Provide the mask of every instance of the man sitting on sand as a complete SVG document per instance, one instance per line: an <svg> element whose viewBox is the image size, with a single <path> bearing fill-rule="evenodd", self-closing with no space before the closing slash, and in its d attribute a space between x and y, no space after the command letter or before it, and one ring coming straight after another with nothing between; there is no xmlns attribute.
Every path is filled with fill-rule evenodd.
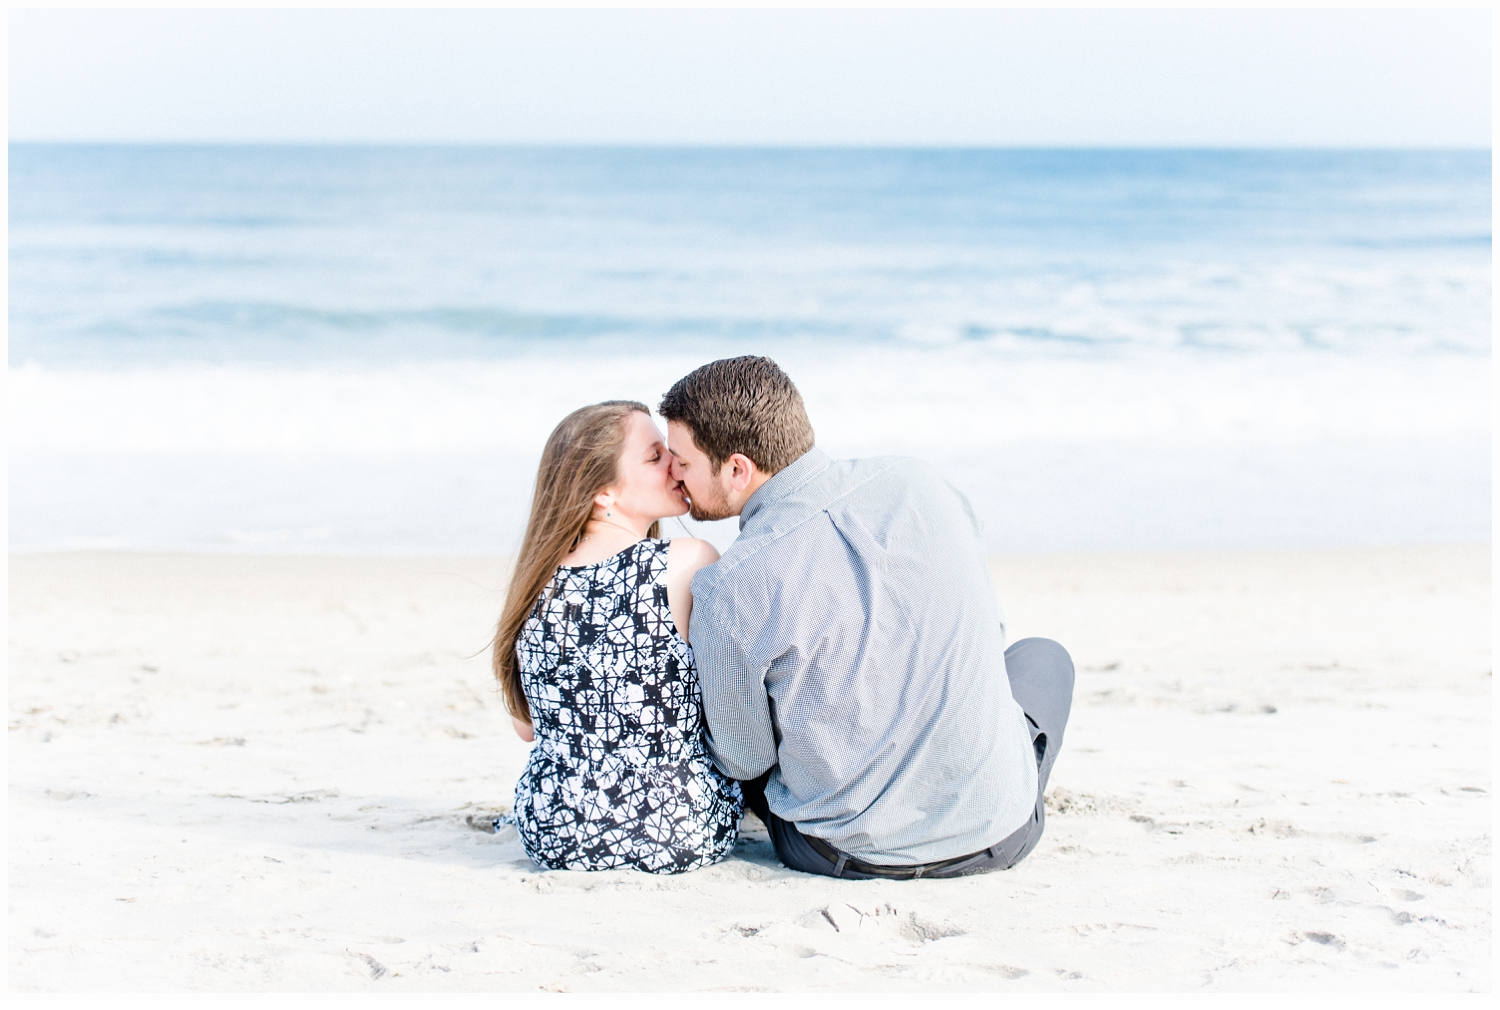
<svg viewBox="0 0 1500 1010"><path fill-rule="evenodd" d="M739 357L706 364L675 384L661 401L675 477L686 488L695 520L740 517L741 534L718 562L699 571L692 581L691 639L699 670L712 756L721 770L742 781L747 805L765 821L780 860L796 870L855 879L958 876L1012 867L1038 844L1044 825L1043 793L1070 713L1074 666L1058 643L1033 637L1004 648L1004 630L976 517L966 499L925 462L901 456L837 461L818 450L800 395L789 378L767 357Z"/></svg>

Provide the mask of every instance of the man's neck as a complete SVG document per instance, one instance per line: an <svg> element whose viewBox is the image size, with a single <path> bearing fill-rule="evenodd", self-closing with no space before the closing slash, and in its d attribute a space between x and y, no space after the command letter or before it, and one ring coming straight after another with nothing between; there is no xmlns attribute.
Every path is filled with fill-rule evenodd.
<svg viewBox="0 0 1500 1010"><path fill-rule="evenodd" d="M760 488L774 476L774 474L765 473L757 469L752 477L751 481L744 490L742 499L740 503L742 508L755 494Z"/></svg>
<svg viewBox="0 0 1500 1010"><path fill-rule="evenodd" d="M743 530L747 517L746 513L759 511L764 503L755 501L763 492L780 498L833 461L814 446L788 466L771 474L761 476L753 491L746 495L741 502L739 511L740 525ZM777 487L765 492L764 487L773 482L778 482Z"/></svg>

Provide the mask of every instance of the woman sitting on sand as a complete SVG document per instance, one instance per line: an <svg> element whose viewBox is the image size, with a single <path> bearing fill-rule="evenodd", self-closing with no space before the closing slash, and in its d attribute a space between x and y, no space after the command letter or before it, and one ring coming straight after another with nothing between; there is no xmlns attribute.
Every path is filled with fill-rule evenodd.
<svg viewBox="0 0 1500 1010"><path fill-rule="evenodd" d="M553 431L542 455L529 520L494 643L493 666L518 735L536 743L516 787L514 817L529 858L546 868L585 870L632 868L653 872L681 872L717 862L733 849L742 808L740 785L717 772L706 753L700 687L688 638L692 575L719 558L711 544L691 538L659 539L659 518L687 513L690 503L670 473L671 456L645 405L629 401L609 401L572 412Z"/></svg>

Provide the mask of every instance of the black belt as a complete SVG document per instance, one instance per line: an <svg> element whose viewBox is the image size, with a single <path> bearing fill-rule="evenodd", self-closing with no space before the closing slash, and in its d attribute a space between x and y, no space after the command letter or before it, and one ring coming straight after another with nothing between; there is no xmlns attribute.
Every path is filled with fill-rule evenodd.
<svg viewBox="0 0 1500 1010"><path fill-rule="evenodd" d="M885 866L866 863L841 851L819 838L807 835L801 835L813 849L834 864L834 877L842 877L845 870L851 870L868 876L895 879L915 879L981 857L994 857L994 845L967 855L940 861L910 866Z"/></svg>

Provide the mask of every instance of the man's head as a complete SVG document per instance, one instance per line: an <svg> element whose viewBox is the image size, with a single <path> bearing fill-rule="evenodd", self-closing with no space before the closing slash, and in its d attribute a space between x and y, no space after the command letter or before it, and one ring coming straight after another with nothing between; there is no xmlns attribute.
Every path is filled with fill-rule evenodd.
<svg viewBox="0 0 1500 1010"><path fill-rule="evenodd" d="M673 477L683 482L691 501L693 518L705 521L738 516L744 504L766 480L812 449L815 436L799 394L789 377L768 357L745 356L711 362L678 381L662 399L658 412L668 423L668 445L674 458Z"/></svg>

